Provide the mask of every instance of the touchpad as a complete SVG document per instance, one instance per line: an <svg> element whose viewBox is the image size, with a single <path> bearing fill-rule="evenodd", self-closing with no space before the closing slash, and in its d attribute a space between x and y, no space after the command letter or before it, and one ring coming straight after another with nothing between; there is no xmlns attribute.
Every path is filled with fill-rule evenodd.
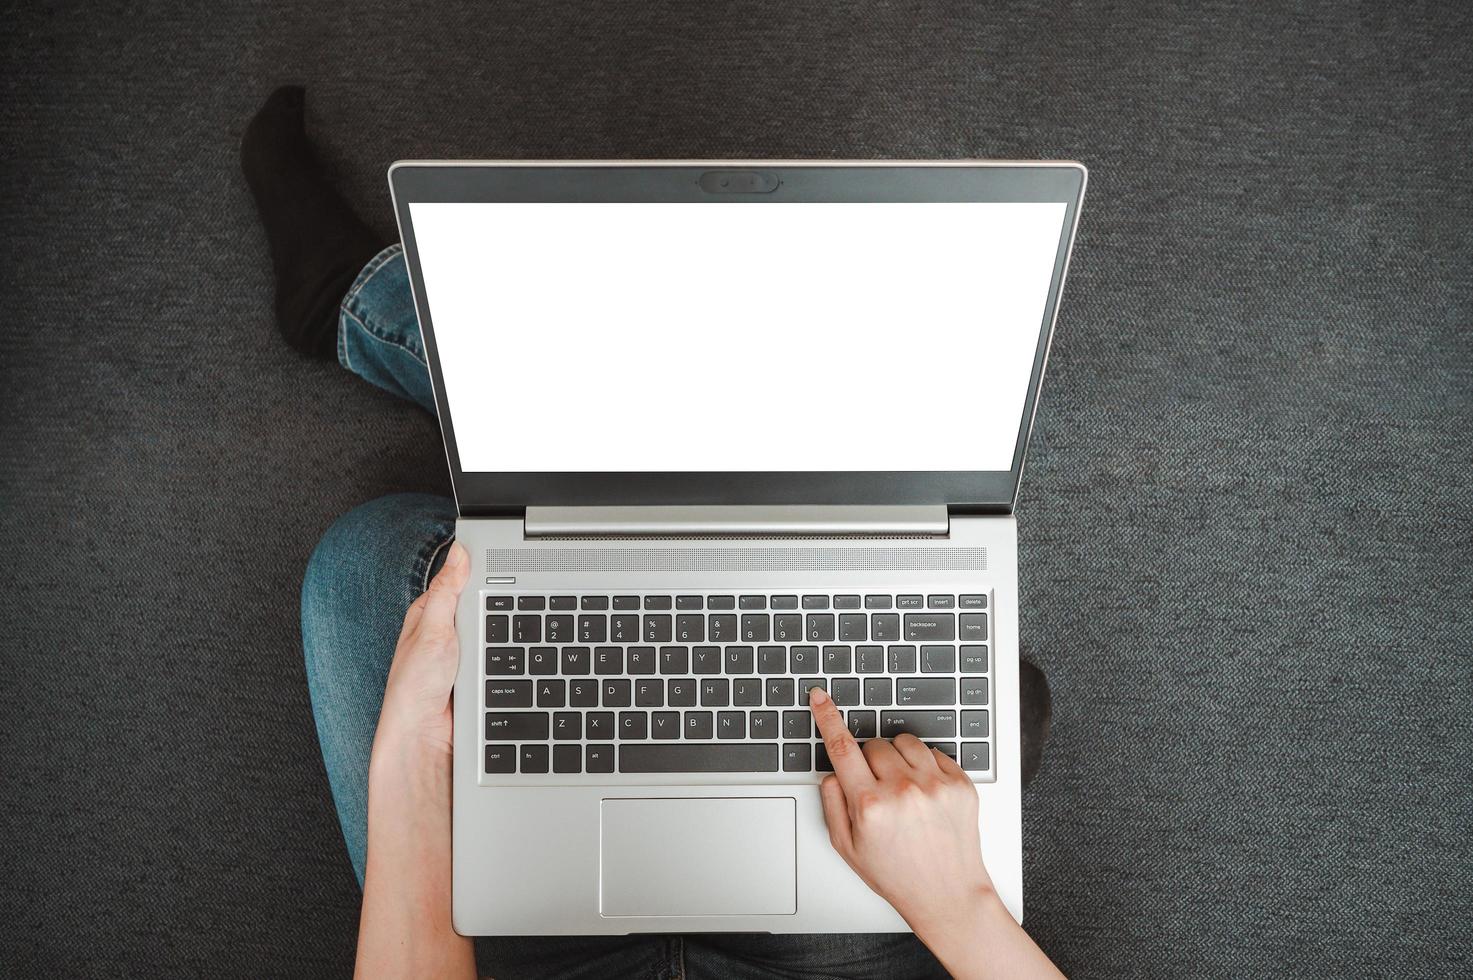
<svg viewBox="0 0 1473 980"><path fill-rule="evenodd" d="M600 909L603 916L672 916L794 914L796 910L796 804L794 798L698 798L604 799L601 806Z"/></svg>

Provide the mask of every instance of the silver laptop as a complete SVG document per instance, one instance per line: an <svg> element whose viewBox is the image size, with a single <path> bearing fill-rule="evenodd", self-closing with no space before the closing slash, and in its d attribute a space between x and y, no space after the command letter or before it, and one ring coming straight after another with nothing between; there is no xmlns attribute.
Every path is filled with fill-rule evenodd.
<svg viewBox="0 0 1473 980"><path fill-rule="evenodd" d="M851 871L829 845L817 787L830 766L806 708L808 689L825 686L860 739L910 732L957 758L978 787L983 857L1005 905L1022 920L1015 505L1023 460L1087 175L1076 163L745 161L395 163L390 177L472 576L458 611L461 657L454 707L453 907L455 929L469 935L746 931L788 933L905 931L905 922Z"/></svg>

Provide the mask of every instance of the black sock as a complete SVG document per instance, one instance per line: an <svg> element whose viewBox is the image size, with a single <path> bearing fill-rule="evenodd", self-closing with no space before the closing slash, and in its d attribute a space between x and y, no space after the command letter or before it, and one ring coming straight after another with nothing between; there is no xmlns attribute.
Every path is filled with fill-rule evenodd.
<svg viewBox="0 0 1473 980"><path fill-rule="evenodd" d="M1046 676L1042 670L1028 660L1020 660L1019 688L1021 741L1020 748L1022 786L1027 787L1036 775L1041 765L1044 748L1048 738L1051 721L1051 694Z"/></svg>
<svg viewBox="0 0 1473 980"><path fill-rule="evenodd" d="M276 283L275 310L280 331L289 346L308 355L327 357L335 352L338 307L342 297L367 261L389 243L373 233L329 182L304 130L304 89L295 85L275 89L246 127L240 150L242 171L254 197L268 240Z"/></svg>

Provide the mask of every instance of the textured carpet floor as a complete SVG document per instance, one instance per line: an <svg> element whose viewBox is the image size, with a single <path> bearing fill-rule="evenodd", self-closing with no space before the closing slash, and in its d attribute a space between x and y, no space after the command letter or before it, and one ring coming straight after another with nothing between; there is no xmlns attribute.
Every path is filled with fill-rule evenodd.
<svg viewBox="0 0 1473 980"><path fill-rule="evenodd" d="M388 232L384 167L396 157L1070 157L1093 173L1020 506L1025 648L1050 672L1057 706L1052 747L1026 803L1028 926L1064 969L1077 976L1445 976L1466 972L1473 939L1473 585L1473 239L1471 7L1467 4L1189 4L943 2L542 4L538 3L29 4L5 11L0 128L3 313L0 317L0 973L17 976L335 976L350 969L358 895L340 842L309 713L297 629L297 587L311 545L338 512L383 492L447 486L433 422L329 366L301 361L272 340L265 247L234 164L240 126L267 90L286 79L310 86L309 120L354 199Z"/></svg>

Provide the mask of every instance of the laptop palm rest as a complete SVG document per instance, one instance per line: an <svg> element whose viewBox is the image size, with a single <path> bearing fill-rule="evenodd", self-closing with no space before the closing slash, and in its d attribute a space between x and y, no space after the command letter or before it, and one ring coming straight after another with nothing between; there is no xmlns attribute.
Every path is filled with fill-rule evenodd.
<svg viewBox="0 0 1473 980"><path fill-rule="evenodd" d="M676 798L604 799L601 804L600 853L600 914L607 917L635 916L790 915L796 913L796 800L789 797L769 798Z"/></svg>

